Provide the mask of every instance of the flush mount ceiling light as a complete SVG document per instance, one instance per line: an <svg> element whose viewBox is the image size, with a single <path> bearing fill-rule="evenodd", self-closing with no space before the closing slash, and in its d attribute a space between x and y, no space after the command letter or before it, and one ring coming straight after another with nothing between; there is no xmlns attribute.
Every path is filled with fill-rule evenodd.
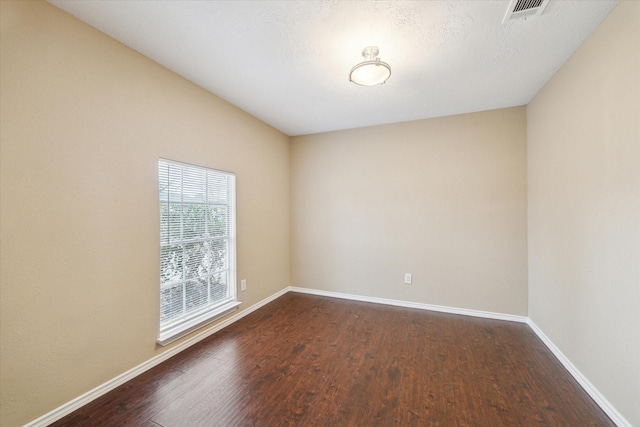
<svg viewBox="0 0 640 427"><path fill-rule="evenodd" d="M373 86L379 84L384 84L389 78L391 74L391 69L389 65L378 58L379 50L377 46L370 46L363 49L362 56L366 59L352 68L349 75L349 80L356 84L364 86Z"/></svg>

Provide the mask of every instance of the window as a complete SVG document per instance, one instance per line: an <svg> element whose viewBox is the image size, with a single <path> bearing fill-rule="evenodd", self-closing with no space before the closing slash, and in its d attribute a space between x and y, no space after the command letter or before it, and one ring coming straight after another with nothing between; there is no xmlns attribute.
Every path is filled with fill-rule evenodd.
<svg viewBox="0 0 640 427"><path fill-rule="evenodd" d="M160 159L158 164L160 220L160 326L158 343L165 345L183 336L201 326L236 309L240 303L236 300L235 251L235 174Z"/></svg>

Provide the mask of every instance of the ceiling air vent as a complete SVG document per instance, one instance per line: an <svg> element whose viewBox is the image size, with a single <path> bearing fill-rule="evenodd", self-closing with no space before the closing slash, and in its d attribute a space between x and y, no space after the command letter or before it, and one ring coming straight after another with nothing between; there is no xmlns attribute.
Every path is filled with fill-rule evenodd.
<svg viewBox="0 0 640 427"><path fill-rule="evenodd" d="M510 4L504 17L502 22L503 26L507 21L520 19L536 15L541 15L546 7L550 0L511 0Z"/></svg>

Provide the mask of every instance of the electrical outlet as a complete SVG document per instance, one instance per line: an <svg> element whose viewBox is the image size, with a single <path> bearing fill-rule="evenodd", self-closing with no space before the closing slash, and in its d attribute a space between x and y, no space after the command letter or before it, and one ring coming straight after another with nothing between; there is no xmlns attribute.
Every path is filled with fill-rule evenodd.
<svg viewBox="0 0 640 427"><path fill-rule="evenodd" d="M407 284L411 284L412 282L412 274L410 273L405 273L404 278L404 283Z"/></svg>
<svg viewBox="0 0 640 427"><path fill-rule="evenodd" d="M246 279L242 279L241 282L241 291L246 291L247 283Z"/></svg>

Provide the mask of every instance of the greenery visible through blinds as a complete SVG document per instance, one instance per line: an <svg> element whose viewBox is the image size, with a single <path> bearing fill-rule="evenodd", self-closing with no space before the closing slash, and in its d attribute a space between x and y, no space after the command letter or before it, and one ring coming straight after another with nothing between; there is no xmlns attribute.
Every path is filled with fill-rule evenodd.
<svg viewBox="0 0 640 427"><path fill-rule="evenodd" d="M204 168L159 159L160 233L160 331L187 321L235 298L230 286L232 279L230 271L232 213L234 175Z"/></svg>

